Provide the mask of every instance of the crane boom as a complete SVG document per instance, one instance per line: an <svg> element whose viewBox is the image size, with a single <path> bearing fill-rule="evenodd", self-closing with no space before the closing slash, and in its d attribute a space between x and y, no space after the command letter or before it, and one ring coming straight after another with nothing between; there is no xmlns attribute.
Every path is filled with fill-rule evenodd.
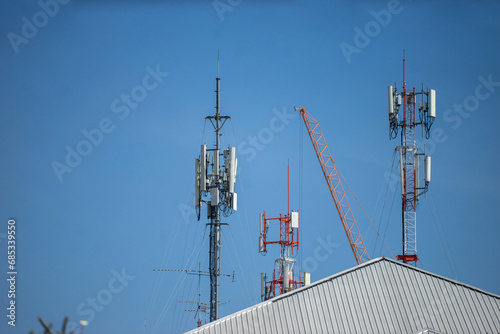
<svg viewBox="0 0 500 334"><path fill-rule="evenodd" d="M340 179L337 167L330 153L319 123L302 107L295 107L300 113L305 124L328 186L352 250L358 265L370 260L366 248L350 206Z"/></svg>

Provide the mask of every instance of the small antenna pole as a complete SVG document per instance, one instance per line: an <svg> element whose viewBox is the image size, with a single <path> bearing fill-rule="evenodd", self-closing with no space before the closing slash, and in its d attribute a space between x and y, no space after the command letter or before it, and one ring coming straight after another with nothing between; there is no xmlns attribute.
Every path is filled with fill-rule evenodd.
<svg viewBox="0 0 500 334"><path fill-rule="evenodd" d="M288 213L290 216L290 197L289 192L290 188L289 173L289 161L288 159L287 174L288 174L287 177L288 188L287 188L288 204Z"/></svg>
<svg viewBox="0 0 500 334"><path fill-rule="evenodd" d="M218 54L217 69L217 78L219 78L219 68L220 56L220 52L218 49Z"/></svg>
<svg viewBox="0 0 500 334"><path fill-rule="evenodd" d="M405 49L403 49L403 90L405 93L406 89L405 72Z"/></svg>

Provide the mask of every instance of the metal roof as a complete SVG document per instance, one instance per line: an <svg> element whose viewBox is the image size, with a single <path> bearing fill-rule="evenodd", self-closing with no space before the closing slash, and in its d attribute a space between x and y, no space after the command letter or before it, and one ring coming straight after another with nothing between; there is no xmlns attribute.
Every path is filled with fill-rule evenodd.
<svg viewBox="0 0 500 334"><path fill-rule="evenodd" d="M191 334L250 333L489 333L500 333L500 296L479 289L384 257L380 257L350 269L225 317L189 332Z"/></svg>

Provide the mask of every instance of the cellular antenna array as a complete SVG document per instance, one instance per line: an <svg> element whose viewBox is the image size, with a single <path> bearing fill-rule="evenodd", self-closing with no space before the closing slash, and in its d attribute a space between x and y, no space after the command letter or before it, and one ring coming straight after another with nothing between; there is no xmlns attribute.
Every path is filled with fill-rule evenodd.
<svg viewBox="0 0 500 334"><path fill-rule="evenodd" d="M275 244L279 245L280 249L280 257L275 260L275 268L271 277L268 278L266 273L261 273L261 299L264 301L298 288L310 284L310 273L304 273L304 279L302 282L300 270L298 280L293 269L296 260L290 256L298 253L299 247L299 211L294 211L290 212L289 187L290 189L289 172L289 166L287 170L288 196L288 209L287 214L274 218L269 218L265 211L259 215L260 230L259 243L259 252L266 256L268 245ZM279 240L272 240L269 235L270 223L279 222Z"/></svg>
<svg viewBox="0 0 500 334"><path fill-rule="evenodd" d="M221 226L228 223L221 223L221 215L228 217L237 210L237 195L235 191L235 186L237 163L234 146L220 151L220 132L226 122L231 116L220 116L220 81L219 74L217 74L216 83L216 110L215 115L205 117L212 124L215 134L215 146L208 149L206 144L202 145L200 156L195 162L195 204L198 220L200 220L201 207L205 202L207 209L207 218L210 226L209 257L210 299L209 308L210 322L218 319L219 293L218 294L220 270Z"/></svg>
<svg viewBox="0 0 500 334"><path fill-rule="evenodd" d="M399 153L399 160L402 207L402 241L403 251L401 255L397 255L397 259L407 263L412 263L416 266L419 259L417 252L416 213L420 195L427 192L431 177L431 157L419 152L415 137L415 130L418 125L422 125L422 134L426 139L430 139L430 130L436 116L436 92L432 88L424 91L423 84L421 92L416 92L415 88L407 89L405 78L405 56L403 56L403 86L402 91L398 92L395 86L388 86L388 103L389 119L390 139L396 139L400 129L401 145L395 148ZM424 184L421 186L419 169L421 157L424 157ZM422 100L417 103L417 96Z"/></svg>

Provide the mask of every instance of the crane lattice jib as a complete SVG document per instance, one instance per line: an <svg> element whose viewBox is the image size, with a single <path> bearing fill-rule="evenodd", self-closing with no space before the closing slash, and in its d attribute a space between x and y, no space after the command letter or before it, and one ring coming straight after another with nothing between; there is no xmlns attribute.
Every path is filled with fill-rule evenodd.
<svg viewBox="0 0 500 334"><path fill-rule="evenodd" d="M370 260L366 248L350 206L338 173L337 167L330 153L319 123L302 107L300 113L306 126L308 132L330 191L352 250L358 265Z"/></svg>

